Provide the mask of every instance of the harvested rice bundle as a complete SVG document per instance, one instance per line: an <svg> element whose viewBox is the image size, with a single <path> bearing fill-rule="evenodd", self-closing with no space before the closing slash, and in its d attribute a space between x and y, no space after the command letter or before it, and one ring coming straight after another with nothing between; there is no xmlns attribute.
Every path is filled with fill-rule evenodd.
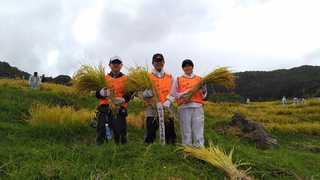
<svg viewBox="0 0 320 180"><path fill-rule="evenodd" d="M200 90L204 83L205 84L210 84L219 85L224 87L228 89L230 89L234 88L235 84L235 77L229 69L225 67L220 67L222 68L219 68L210 73L203 78L202 79L196 86L192 87L188 93L183 96L187 97L189 99L197 92Z"/></svg>
<svg viewBox="0 0 320 180"><path fill-rule="evenodd" d="M204 82L202 83L211 83L216 85L220 85L225 87L229 89L230 89L234 88L235 84L235 77L229 69L225 67L222 67L215 70L204 77L202 81Z"/></svg>
<svg viewBox="0 0 320 180"><path fill-rule="evenodd" d="M147 68L141 67L142 66L138 66L129 69L128 78L127 83L126 81L125 89L130 92L136 92L143 91L147 89L153 89L153 84L149 77L149 72L148 74Z"/></svg>
<svg viewBox="0 0 320 180"><path fill-rule="evenodd" d="M250 180L253 179L246 174L249 172L249 169L242 171L244 170L239 170L237 169L238 167L244 165L248 165L245 163L235 163L235 165L232 161L232 157L233 151L232 149L228 156L225 151L219 147L215 146L210 143L210 146L207 148L201 147L203 148L198 148L187 146L183 146L179 148L178 149L183 151L186 155L195 157L196 158L205 161L225 172L225 173L229 178L231 180Z"/></svg>
<svg viewBox="0 0 320 180"><path fill-rule="evenodd" d="M159 100L158 94L157 93L154 87L154 83L152 81L149 77L149 73L146 67L137 66L129 69L128 78L127 83L126 81L125 87L126 91L136 93L141 92L145 90L151 90L154 96L152 99L153 102L158 102Z"/></svg>
<svg viewBox="0 0 320 180"><path fill-rule="evenodd" d="M105 80L105 70L103 66L101 65L98 67L96 67L88 65L82 65L78 71L75 74L73 78L74 80L74 85L77 90L81 92L86 92L95 91L104 87L108 87L108 86Z"/></svg>

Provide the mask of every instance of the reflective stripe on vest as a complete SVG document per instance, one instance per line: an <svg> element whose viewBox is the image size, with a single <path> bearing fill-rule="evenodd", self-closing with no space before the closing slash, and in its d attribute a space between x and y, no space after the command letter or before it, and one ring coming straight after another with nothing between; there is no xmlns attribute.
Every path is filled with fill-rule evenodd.
<svg viewBox="0 0 320 180"><path fill-rule="evenodd" d="M177 91L178 93L182 93L190 89L196 85L201 81L201 77L197 76L192 77L194 78L189 78L182 76L177 78L178 87ZM195 102L198 103L203 104L203 94L202 90L199 90L193 97L192 95L191 102ZM182 104L181 100L178 99L177 101L178 105L180 105Z"/></svg>
<svg viewBox="0 0 320 180"><path fill-rule="evenodd" d="M172 86L172 76L170 74L166 74L166 72L162 78L160 78L158 77L151 73L150 72L149 76L152 81L153 82L158 95L159 95L159 100L162 104L165 101L171 90Z"/></svg>
<svg viewBox="0 0 320 180"><path fill-rule="evenodd" d="M113 78L109 75L106 75L105 78L106 81L112 91L114 97L123 97L125 93L125 83L127 80L128 79L127 76L124 75L118 78ZM100 102L100 104L108 104L108 99L101 99ZM122 106L126 108L128 105L128 103L126 103Z"/></svg>

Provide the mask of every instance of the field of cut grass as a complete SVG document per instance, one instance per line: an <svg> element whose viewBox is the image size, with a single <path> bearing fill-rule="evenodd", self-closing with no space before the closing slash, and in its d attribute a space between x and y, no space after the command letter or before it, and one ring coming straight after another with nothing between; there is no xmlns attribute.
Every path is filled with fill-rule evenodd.
<svg viewBox="0 0 320 180"><path fill-rule="evenodd" d="M88 117L74 115L79 111L89 115L94 111L98 102L94 97L84 96L72 96L64 94L60 91L44 90L33 90L14 85L16 81L4 85L0 83L0 179L223 179L225 176L222 171L192 157L185 158L184 154L176 150L176 146L163 146L157 143L147 146L143 142L144 131L142 117L143 103L137 100L131 102L129 108L129 121L132 125L128 127L128 145L117 146L112 142L99 146L95 146L95 130L88 126L87 121ZM257 179L320 179L320 154L318 150L320 146L320 135L318 127L320 120L320 105L317 100L307 100L305 104L296 106L292 105L283 106L278 102L262 102L249 104L207 103L205 109L205 131L206 145L210 140L213 144L218 145L227 152L234 148L233 160L250 163L240 169L244 170L251 166L251 176ZM279 148L267 150L257 149L254 143L246 139L224 134L220 134L215 131L216 124L227 123L230 119L234 112L241 112L249 118L262 123L279 142ZM65 121L69 121L79 122L78 126L63 123L59 125L52 125L48 124L35 126L30 123L36 110L35 105L42 105L42 111L55 112L47 115L50 119L40 113L36 120L54 122L55 113ZM70 116L62 116L62 114L68 112ZM177 126L177 134L181 133Z"/></svg>

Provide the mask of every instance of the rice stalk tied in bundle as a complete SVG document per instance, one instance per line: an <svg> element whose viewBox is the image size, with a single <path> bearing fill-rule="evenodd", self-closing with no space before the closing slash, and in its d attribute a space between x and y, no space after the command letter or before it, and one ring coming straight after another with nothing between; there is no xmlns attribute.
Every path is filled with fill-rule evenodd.
<svg viewBox="0 0 320 180"><path fill-rule="evenodd" d="M191 99L193 95L194 95L206 84L212 84L222 86L228 89L233 89L235 86L235 77L231 71L228 68L224 67L220 67L222 68L218 68L210 73L204 77L202 79L199 83L194 86L185 94L182 96L189 100Z"/></svg>
<svg viewBox="0 0 320 180"><path fill-rule="evenodd" d="M74 74L73 78L74 86L78 91L83 93L87 93L91 91L95 91L99 89L101 89L105 87L108 87L108 85L105 80L105 70L103 66L101 65L100 65L97 67L96 67L89 65L82 65L78 71Z"/></svg>
<svg viewBox="0 0 320 180"><path fill-rule="evenodd" d="M136 67L129 68L128 77L128 79L125 85L125 88L127 92L137 93L141 92L145 90L152 90L152 92L156 101L160 100L159 99L156 91L154 87L154 83L152 81L149 76L149 73L146 67L138 66Z"/></svg>
<svg viewBox="0 0 320 180"><path fill-rule="evenodd" d="M245 170L239 170L238 168L239 166L248 165L248 163L233 163L232 158L233 152L233 148L229 154L228 154L221 148L210 143L209 147L208 148L202 147L198 148L184 145L179 148L178 149L178 150L182 150L187 156L191 156L209 163L213 166L223 171L230 180L252 180L253 178L247 175L249 173L249 169Z"/></svg>

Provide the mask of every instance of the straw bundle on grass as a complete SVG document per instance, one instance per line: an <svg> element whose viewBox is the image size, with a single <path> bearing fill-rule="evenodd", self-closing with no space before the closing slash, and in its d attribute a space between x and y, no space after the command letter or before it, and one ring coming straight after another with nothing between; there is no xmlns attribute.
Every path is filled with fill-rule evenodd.
<svg viewBox="0 0 320 180"><path fill-rule="evenodd" d="M220 67L222 68L219 68L210 73L203 78L202 79L198 84L190 89L190 91L184 96L187 97L189 99L197 92L199 91L204 84L210 84L219 85L224 87L228 89L231 89L235 87L235 77L229 69L225 67Z"/></svg>
<svg viewBox="0 0 320 180"><path fill-rule="evenodd" d="M229 178L231 180L249 180L253 179L246 174L249 172L249 169L245 170L239 170L237 169L238 167L244 165L248 165L245 163L233 163L232 161L232 157L233 151L232 149L228 156L225 151L219 147L215 146L210 143L210 146L207 148L201 147L203 148L198 148L187 146L183 146L178 149L182 150L186 155L195 157L196 158L205 161L209 163L215 167L225 172L225 173Z"/></svg>
<svg viewBox="0 0 320 180"><path fill-rule="evenodd" d="M108 86L105 80L105 70L101 64L99 67L96 67L88 65L82 65L78 71L75 74L73 78L74 80L74 85L77 90L81 92L85 92L87 93L91 91L95 91L104 87L108 87Z"/></svg>

